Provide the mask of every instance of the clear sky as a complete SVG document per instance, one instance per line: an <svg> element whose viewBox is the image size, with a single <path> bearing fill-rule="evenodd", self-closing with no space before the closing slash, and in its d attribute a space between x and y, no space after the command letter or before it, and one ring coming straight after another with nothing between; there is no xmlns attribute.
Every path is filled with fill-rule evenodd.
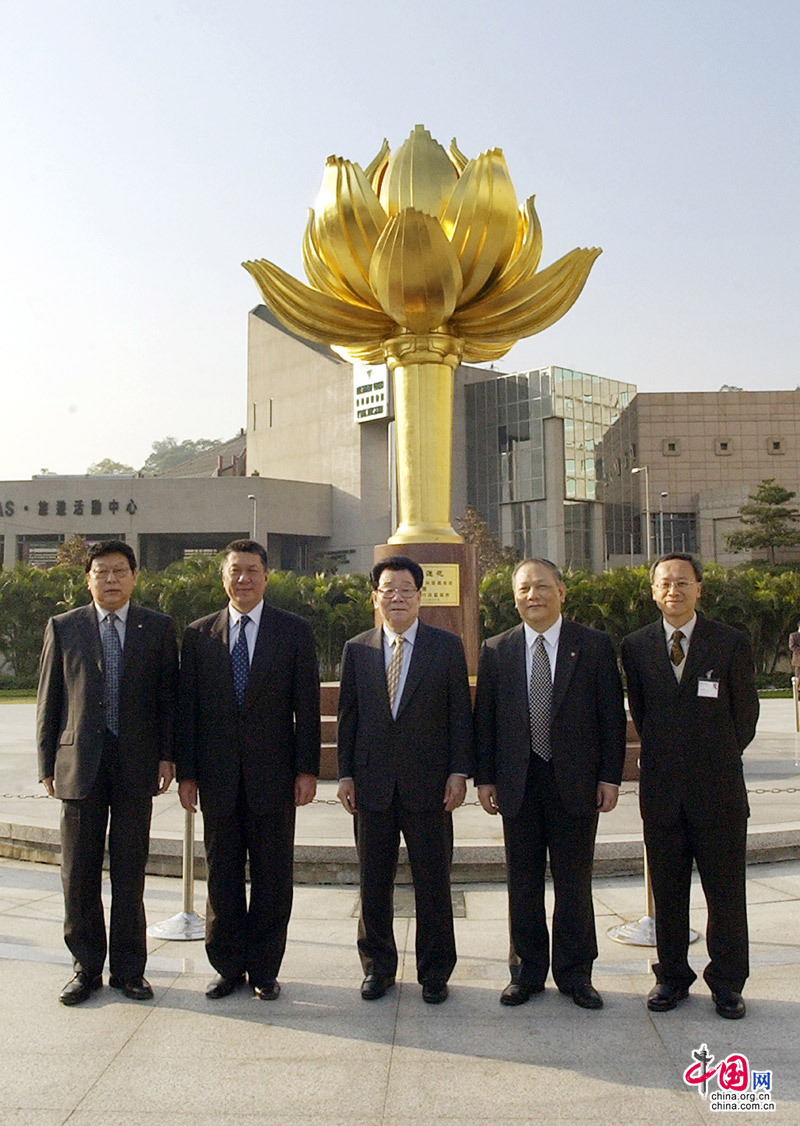
<svg viewBox="0 0 800 1126"><path fill-rule="evenodd" d="M457 0L271 0L8 0L0 6L0 376L2 380L0 480L25 478L38 471L79 472L105 456L140 466L156 438L230 438L245 422L247 312L260 298L240 261L265 256L302 278L299 244L330 152L367 164L385 136L397 148L415 123L424 123L445 146L454 135L467 156L497 145L504 150L519 200L535 192L544 234L543 266L576 246L603 246L582 296L561 323L518 345L497 367L510 371L553 363L636 383L640 390L784 389L797 387L799 298L800 6L796 0Z"/></svg>

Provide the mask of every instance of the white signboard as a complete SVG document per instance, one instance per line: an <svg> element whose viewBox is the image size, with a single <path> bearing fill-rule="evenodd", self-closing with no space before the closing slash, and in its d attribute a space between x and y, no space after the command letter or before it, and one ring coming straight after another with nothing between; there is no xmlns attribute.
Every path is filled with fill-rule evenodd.
<svg viewBox="0 0 800 1126"><path fill-rule="evenodd" d="M353 364L354 386L354 418L358 424L378 418L384 418L389 416L388 370L384 365L370 366L359 364Z"/></svg>

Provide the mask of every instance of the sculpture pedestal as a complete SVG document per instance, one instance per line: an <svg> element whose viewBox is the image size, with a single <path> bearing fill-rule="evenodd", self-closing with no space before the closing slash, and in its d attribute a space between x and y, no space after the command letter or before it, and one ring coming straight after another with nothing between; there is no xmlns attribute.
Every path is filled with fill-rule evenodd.
<svg viewBox="0 0 800 1126"><path fill-rule="evenodd" d="M374 562L395 555L404 555L419 563L426 575L420 615L422 621L458 634L463 640L469 675L476 676L480 641L478 599L478 580L477 547L463 542L404 542L379 545L374 548ZM376 613L376 624L380 621Z"/></svg>

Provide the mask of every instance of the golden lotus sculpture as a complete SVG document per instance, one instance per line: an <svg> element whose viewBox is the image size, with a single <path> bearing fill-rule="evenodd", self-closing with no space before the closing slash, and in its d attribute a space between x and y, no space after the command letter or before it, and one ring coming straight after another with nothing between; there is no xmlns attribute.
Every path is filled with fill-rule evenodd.
<svg viewBox="0 0 800 1126"><path fill-rule="evenodd" d="M503 356L518 339L540 332L562 317L578 298L600 249L575 249L541 271L542 235L532 196L519 208L502 151L494 148L468 161L453 141L447 151L420 125L393 154L386 143L367 168L334 156L327 159L322 185L303 238L303 259L309 287L265 259L244 263L272 312L294 334L330 346L351 361L387 364L394 378L400 523L389 543L460 541L450 523L453 372L460 362L485 362Z"/></svg>

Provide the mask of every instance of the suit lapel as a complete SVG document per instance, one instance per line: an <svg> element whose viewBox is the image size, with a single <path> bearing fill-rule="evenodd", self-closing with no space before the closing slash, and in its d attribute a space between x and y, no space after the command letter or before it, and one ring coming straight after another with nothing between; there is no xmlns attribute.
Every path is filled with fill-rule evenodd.
<svg viewBox="0 0 800 1126"><path fill-rule="evenodd" d="M397 712L397 718L407 705L422 680L429 665L436 647L434 641L435 635L420 621L418 627L415 641L412 647L411 658L402 694Z"/></svg>
<svg viewBox="0 0 800 1126"><path fill-rule="evenodd" d="M570 621L563 619L559 639L553 688L552 714L555 715L563 702L574 671L576 667L580 651L580 640Z"/></svg>
<svg viewBox="0 0 800 1126"><path fill-rule="evenodd" d="M272 614L270 609L264 602L248 677L246 693L242 711L246 711L249 706L259 693L261 684L265 679L277 645Z"/></svg>
<svg viewBox="0 0 800 1126"><path fill-rule="evenodd" d="M77 623L82 648L97 669L100 675L104 677L102 644L100 637L96 611L92 601L88 606L84 607Z"/></svg>
<svg viewBox="0 0 800 1126"><path fill-rule="evenodd" d="M507 642L507 673L513 701L513 705L527 730L530 725L529 688L527 677L524 627L521 622L512 632Z"/></svg>
<svg viewBox="0 0 800 1126"><path fill-rule="evenodd" d="M141 664L141 660L144 649L143 622L144 617L137 606L130 603L125 628L125 641L122 653L122 677L134 675L136 670Z"/></svg>
<svg viewBox="0 0 800 1126"><path fill-rule="evenodd" d="M379 702L379 706L385 710L385 718L392 722L391 711L389 707L388 690L386 680L386 670L383 646L383 630L382 626L373 629L365 640L364 648L367 667L365 671L366 682L370 697Z"/></svg>
<svg viewBox="0 0 800 1126"><path fill-rule="evenodd" d="M229 613L227 605L217 616L210 628L210 636L213 642L212 651L215 655L215 659L219 673L217 682L229 695L234 707L237 707L236 702L229 646Z"/></svg>
<svg viewBox="0 0 800 1126"><path fill-rule="evenodd" d="M656 670L666 692L677 696L680 686L675 676L674 669L667 650L666 635L663 625L663 619L660 618L650 625L646 641L649 652L649 661Z"/></svg>
<svg viewBox="0 0 800 1126"><path fill-rule="evenodd" d="M706 620L699 613L692 635L680 684L681 689L686 690L689 685L693 686L698 676L705 676L710 668L712 672L712 658L709 654L708 639L708 626Z"/></svg>

